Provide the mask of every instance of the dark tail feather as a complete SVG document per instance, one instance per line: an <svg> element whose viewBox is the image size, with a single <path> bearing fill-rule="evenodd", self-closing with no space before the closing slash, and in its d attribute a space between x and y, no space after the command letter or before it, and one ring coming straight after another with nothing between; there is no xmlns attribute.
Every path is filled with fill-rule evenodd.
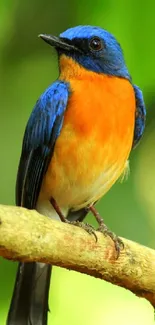
<svg viewBox="0 0 155 325"><path fill-rule="evenodd" d="M31 263L20 263L18 269L14 290L9 312L6 325L47 325L48 303L48 296L50 283L51 269L51 265L48 265L40 263Z"/></svg>

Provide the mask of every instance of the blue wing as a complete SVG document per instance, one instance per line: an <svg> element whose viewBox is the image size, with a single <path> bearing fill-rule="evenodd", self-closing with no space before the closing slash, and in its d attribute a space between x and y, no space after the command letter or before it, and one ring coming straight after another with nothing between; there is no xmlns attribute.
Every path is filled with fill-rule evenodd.
<svg viewBox="0 0 155 325"><path fill-rule="evenodd" d="M35 208L36 203L42 182L43 177L46 171L51 157L53 153L54 146L57 138L61 130L63 122L64 113L66 109L69 95L69 84L61 81L57 81L46 90L37 102L27 124L24 136L23 143L16 184L16 204L31 209Z"/></svg>
<svg viewBox="0 0 155 325"><path fill-rule="evenodd" d="M144 132L145 127L146 111L145 105L142 92L138 86L134 85L133 86L135 94L136 102L136 108L135 123L134 136L133 143L133 147L134 149L139 142Z"/></svg>

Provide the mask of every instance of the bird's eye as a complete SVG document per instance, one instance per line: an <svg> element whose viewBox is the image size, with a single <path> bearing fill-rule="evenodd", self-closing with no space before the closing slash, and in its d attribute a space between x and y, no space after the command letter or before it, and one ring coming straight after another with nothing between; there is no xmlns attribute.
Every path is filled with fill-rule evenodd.
<svg viewBox="0 0 155 325"><path fill-rule="evenodd" d="M98 37L93 37L90 41L89 45L91 49L91 50L96 51L98 51L102 49L103 48L103 44L101 39Z"/></svg>

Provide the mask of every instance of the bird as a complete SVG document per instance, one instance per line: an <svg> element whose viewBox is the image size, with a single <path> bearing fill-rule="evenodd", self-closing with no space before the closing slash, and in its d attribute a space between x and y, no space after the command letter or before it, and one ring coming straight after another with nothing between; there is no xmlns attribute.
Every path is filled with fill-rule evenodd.
<svg viewBox="0 0 155 325"><path fill-rule="evenodd" d="M96 209L96 204L122 175L126 173L129 167L129 157L131 150L137 146L144 132L146 115L146 110L142 91L133 82L125 61L123 51L120 44L110 32L98 26L82 25L67 29L57 37L50 34L40 34L39 37L55 49L58 57L59 75L58 79L45 90L36 103L28 121L24 134L20 160L18 169L16 185L16 205L31 209L35 209L40 213L50 218L54 218L61 221L80 225L89 232L93 232L91 225L84 225L83 220L89 211L94 215L99 225L98 230L108 234L113 239L116 250L119 250L120 241L106 226ZM31 263L19 263L14 290L7 319L7 325L46 325L48 321L48 297L51 275L51 266L36 262Z"/></svg>

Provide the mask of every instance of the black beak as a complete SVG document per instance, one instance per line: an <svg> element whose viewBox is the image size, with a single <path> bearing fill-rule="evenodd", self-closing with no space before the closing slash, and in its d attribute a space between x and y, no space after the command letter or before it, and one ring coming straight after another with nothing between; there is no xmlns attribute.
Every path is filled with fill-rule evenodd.
<svg viewBox="0 0 155 325"><path fill-rule="evenodd" d="M73 45L68 43L70 42L66 39L60 38L55 36L44 34L40 34L39 37L41 38L50 45L56 48L57 49L62 49L66 51L78 51L80 50Z"/></svg>

